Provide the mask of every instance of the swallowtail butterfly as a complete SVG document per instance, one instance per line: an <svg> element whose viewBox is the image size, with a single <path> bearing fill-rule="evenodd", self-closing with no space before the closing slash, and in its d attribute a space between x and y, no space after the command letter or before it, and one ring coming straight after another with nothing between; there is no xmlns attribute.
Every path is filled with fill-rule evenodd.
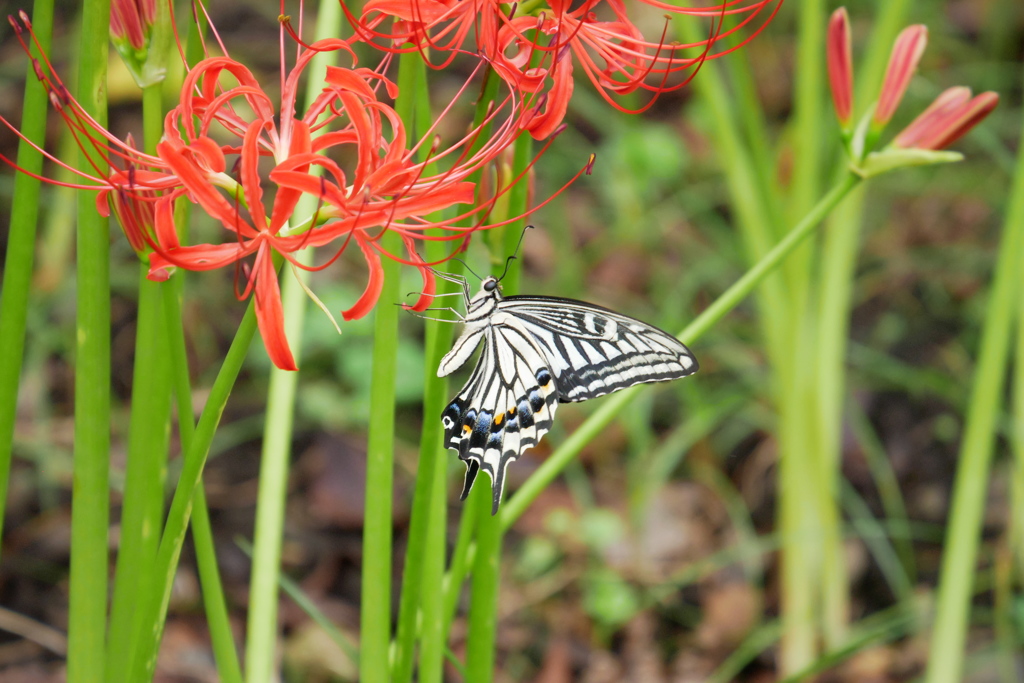
<svg viewBox="0 0 1024 683"><path fill-rule="evenodd" d="M462 499L466 498L481 469L490 476L493 497L492 514L496 513L501 500L507 466L529 448L535 446L550 429L558 403L583 401L638 384L671 380L691 375L699 369L694 355L673 336L653 326L592 304L564 298L535 296L502 296L499 278L485 277L479 292L471 298L466 280L436 273L461 285L467 313L462 319L465 328L452 349L441 361L437 375L444 378L465 364L482 341L484 348L469 380L442 413L446 447L457 450L467 467Z"/></svg>

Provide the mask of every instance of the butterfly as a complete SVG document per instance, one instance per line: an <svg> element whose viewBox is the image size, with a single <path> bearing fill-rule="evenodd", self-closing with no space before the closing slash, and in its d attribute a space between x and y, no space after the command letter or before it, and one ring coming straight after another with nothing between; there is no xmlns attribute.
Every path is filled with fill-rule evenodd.
<svg viewBox="0 0 1024 683"><path fill-rule="evenodd" d="M696 373L699 366L693 354L673 336L653 326L593 304L565 298L538 296L503 296L499 277L483 278L479 292L471 298L466 280L446 274L436 274L461 285L467 313L460 318L465 327L449 353L441 360L437 375L444 378L464 365L482 342L483 350L469 380L442 413L445 446L456 451L467 467L461 499L465 500L481 469L489 475L493 495L492 514L496 514L501 500L507 466L539 441L550 429L558 403L584 401L641 383L673 380Z"/></svg>

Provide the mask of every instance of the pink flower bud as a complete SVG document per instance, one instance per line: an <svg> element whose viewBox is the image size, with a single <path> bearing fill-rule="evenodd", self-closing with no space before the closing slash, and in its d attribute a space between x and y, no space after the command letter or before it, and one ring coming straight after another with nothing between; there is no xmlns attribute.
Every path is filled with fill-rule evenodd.
<svg viewBox="0 0 1024 683"><path fill-rule="evenodd" d="M962 86L947 89L905 129L894 140L894 146L902 148L912 148L928 150L940 150L949 146L968 132L981 121L998 105L999 97L995 92L986 92L972 98L970 89Z"/></svg>
<svg viewBox="0 0 1024 683"><path fill-rule="evenodd" d="M851 122L853 101L853 77L851 35L848 15L845 7L841 7L832 14L828 27L826 47L828 73L833 102L837 117L842 127L847 128Z"/></svg>
<svg viewBox="0 0 1024 683"><path fill-rule="evenodd" d="M927 27L923 25L913 25L903 30L899 35L894 45L886 71L873 121L877 128L883 127L892 117L904 95L927 43Z"/></svg>
<svg viewBox="0 0 1024 683"><path fill-rule="evenodd" d="M126 42L135 50L142 50L148 46L148 40L156 14L155 0L113 0L111 7L110 31L112 39L116 43Z"/></svg>

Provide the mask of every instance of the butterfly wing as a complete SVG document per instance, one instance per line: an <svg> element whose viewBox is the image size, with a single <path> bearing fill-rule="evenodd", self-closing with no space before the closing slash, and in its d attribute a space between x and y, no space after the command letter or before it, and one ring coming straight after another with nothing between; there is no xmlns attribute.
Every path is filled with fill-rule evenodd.
<svg viewBox="0 0 1024 683"><path fill-rule="evenodd" d="M483 350L470 379L442 414L446 446L456 450L468 467L461 499L466 497L481 469L491 478L493 500L492 513L496 513L501 499L508 464L519 457L525 450L537 444L550 428L557 405L558 391L549 364L530 334L512 321L507 325L490 325L483 332Z"/></svg>
<svg viewBox="0 0 1024 683"><path fill-rule="evenodd" d="M697 371L699 366L693 354L672 335L639 320L584 302L553 297L511 296L498 303L498 310L512 315L534 339L543 356L548 359L558 390L558 397L561 402L577 402L604 395L636 384L672 380L687 376Z"/></svg>

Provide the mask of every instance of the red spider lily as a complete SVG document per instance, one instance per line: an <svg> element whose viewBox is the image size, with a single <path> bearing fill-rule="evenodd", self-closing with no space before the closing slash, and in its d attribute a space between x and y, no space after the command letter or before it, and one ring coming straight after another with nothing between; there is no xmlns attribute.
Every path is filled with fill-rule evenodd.
<svg viewBox="0 0 1024 683"><path fill-rule="evenodd" d="M246 67L227 56L207 58L188 71L178 104L168 114L156 155L147 155L113 136L87 115L69 95L45 57L35 70L80 146L94 156L94 174L78 174L85 182L72 187L102 190L100 200L117 214L133 247L149 258L151 279L167 279L175 267L204 271L231 265L245 275L245 286L235 289L239 300L253 294L259 330L273 363L284 370L296 368L283 328L283 315L275 255L300 268L308 268L294 257L301 249L338 243L334 255L316 270L331 265L352 241L359 246L369 265L369 281L361 298L342 315L347 319L363 316L377 303L383 281L380 254L418 267L424 278L424 294L413 308L421 310L430 305L433 281L429 266L415 253L417 239L463 239L474 230L505 223L485 224L490 207L518 178L479 205L474 205L477 188L469 177L493 161L516 137L519 103L513 94L491 109L482 123L446 149L441 147L432 128L419 142L410 142L400 116L379 96L397 97L397 87L378 71L355 67L355 55L346 41L330 39L299 47L294 66L282 70L281 99L274 101ZM174 202L181 197L193 201L220 224L222 239L204 243L181 244L173 220ZM351 58L353 68L331 67L312 106L297 114L298 84L314 55L326 51L339 51ZM378 243L385 230L399 232L409 253L408 259L385 252ZM292 216L303 194L318 200L312 216ZM470 206L444 223L427 218L435 212L465 204ZM32 27L23 14L20 22L11 20L20 37ZM458 220L476 224L465 228L452 227ZM423 234L430 229L445 229L445 235ZM261 173L261 162L271 170Z"/></svg>
<svg viewBox="0 0 1024 683"><path fill-rule="evenodd" d="M485 55L509 84L535 96L523 124L538 140L556 128L563 118L573 87L571 53L605 100L621 111L643 112L653 101L635 110L626 109L613 98L642 88L656 95L685 86L705 60L719 57L741 47L766 27L781 5L781 0L729 0L713 6L687 8L651 0L639 1L666 13L711 17L714 27L707 40L689 45L666 41L667 24L655 41L646 38L631 19L622 0L585 0L575 9L565 0L517 3L492 0L368 0L359 19L340 0L359 37L391 53L415 50L449 53L438 67L446 66L453 53L467 48ZM713 46L720 40L747 33L728 48L715 52ZM724 18L738 18L736 25L724 31ZM381 28L388 18L395 20L390 31Z"/></svg>

